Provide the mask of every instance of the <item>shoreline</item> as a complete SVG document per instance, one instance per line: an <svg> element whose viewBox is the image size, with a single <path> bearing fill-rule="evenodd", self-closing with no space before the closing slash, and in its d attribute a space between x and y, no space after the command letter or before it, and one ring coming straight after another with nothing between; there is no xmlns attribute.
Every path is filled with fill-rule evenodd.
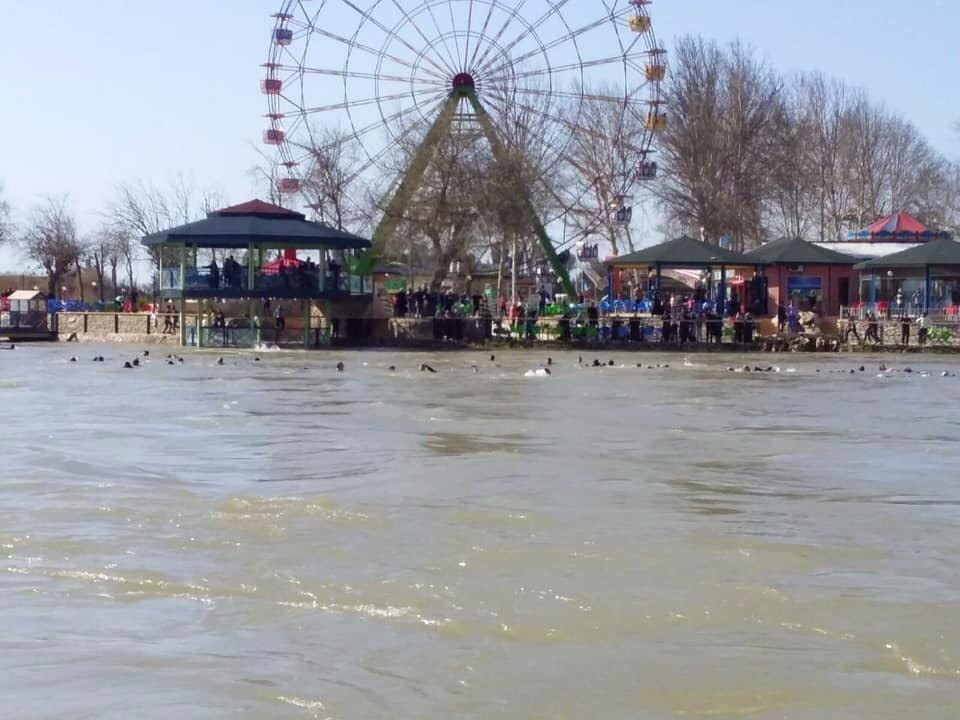
<svg viewBox="0 0 960 720"><path fill-rule="evenodd" d="M342 350L360 351L435 352L478 352L503 350L520 351L581 351L588 352L611 351L642 354L660 353L669 354L712 355L724 354L765 355L918 355L950 356L960 355L960 347L954 346L842 345L817 350L771 349L771 345L784 338L762 338L753 344L691 344L614 341L601 342L544 340L525 341L521 340L490 339L483 341L461 341L405 338L333 339L330 344L305 350L301 345L278 345L279 349L286 352L318 352ZM245 348L224 346L180 347L177 336L150 334L90 334L31 339L30 344L47 342L89 345L127 345L163 346L184 351L201 351L257 352L265 348ZM273 343L265 342L265 346L273 347Z"/></svg>

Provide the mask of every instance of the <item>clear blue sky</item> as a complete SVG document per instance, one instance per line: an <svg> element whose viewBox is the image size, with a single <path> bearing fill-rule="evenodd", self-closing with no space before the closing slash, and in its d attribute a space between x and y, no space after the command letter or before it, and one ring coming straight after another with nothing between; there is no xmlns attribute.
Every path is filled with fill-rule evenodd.
<svg viewBox="0 0 960 720"><path fill-rule="evenodd" d="M143 180L161 185L180 172L194 178L199 185L218 187L229 200L242 201L254 193L247 171L257 160L251 145L258 142L264 125L265 104L258 87L278 0L165 0L161 2L118 0L29 2L0 0L0 66L3 82L0 116L0 185L21 214L44 193L68 193L83 227L91 228L117 182ZM818 69L860 86L913 120L936 145L948 153L959 152L950 126L960 115L957 75L960 70L960 4L954 0L655 0L651 10L662 45L669 47L677 34L694 33L725 41L740 36L783 72ZM12 265L12 256L0 253L0 267Z"/></svg>

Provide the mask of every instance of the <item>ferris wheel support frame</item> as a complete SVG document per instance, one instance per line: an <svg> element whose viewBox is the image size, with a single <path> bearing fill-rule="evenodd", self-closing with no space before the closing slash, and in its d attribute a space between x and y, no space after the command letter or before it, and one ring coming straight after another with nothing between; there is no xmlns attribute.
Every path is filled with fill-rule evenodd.
<svg viewBox="0 0 960 720"><path fill-rule="evenodd" d="M549 236L533 204L528 192L524 191L521 200L533 231L540 243L545 256L568 296L571 300L576 298L576 290L565 264L561 261ZM476 114L477 120L483 131L492 150L496 161L503 162L506 155L504 148L497 135L492 121L473 90L462 91L471 104Z"/></svg>
<svg viewBox="0 0 960 720"><path fill-rule="evenodd" d="M408 205L422 181L430 161L443 136L449 132L460 98L459 94L453 92L448 97L422 143L415 153L401 179L372 237L372 252L378 256L393 234L400 220L403 209Z"/></svg>
<svg viewBox="0 0 960 720"><path fill-rule="evenodd" d="M403 175L372 237L371 257L375 258L380 254L395 231L400 219L403 208L408 205L422 182L428 166L443 136L450 131L454 115L461 100L466 98L475 112L477 121L492 151L496 162L504 162L506 154L492 121L472 88L455 88L448 96L437 117ZM526 190L520 198L532 231L539 241L544 255L568 296L576 298L576 290L567 268L558 255L551 239L534 206L529 194Z"/></svg>

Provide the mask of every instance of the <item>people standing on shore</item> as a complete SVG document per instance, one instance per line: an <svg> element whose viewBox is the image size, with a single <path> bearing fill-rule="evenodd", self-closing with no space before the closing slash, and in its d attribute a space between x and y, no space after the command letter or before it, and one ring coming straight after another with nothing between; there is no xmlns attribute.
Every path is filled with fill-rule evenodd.
<svg viewBox="0 0 960 720"><path fill-rule="evenodd" d="M795 334L799 333L800 331L799 313L792 299L790 300L786 311L786 315L789 332Z"/></svg>
<svg viewBox="0 0 960 720"><path fill-rule="evenodd" d="M917 320L918 330L918 341L921 346L925 345L927 340L929 331L928 324L927 313L922 313Z"/></svg>
<svg viewBox="0 0 960 720"><path fill-rule="evenodd" d="M742 311L738 311L734 318L734 337L736 345L746 342L745 337L745 317Z"/></svg>
<svg viewBox="0 0 960 720"><path fill-rule="evenodd" d="M878 322L875 314L871 312L868 316L868 326L864 338L864 342L871 340L878 345L883 343L878 333Z"/></svg>
<svg viewBox="0 0 960 720"><path fill-rule="evenodd" d="M844 333L844 343L849 345L850 336L853 335L856 339L858 344L863 344L863 340L861 338L857 329L855 320L848 315L847 320L847 324Z"/></svg>
<svg viewBox="0 0 960 720"><path fill-rule="evenodd" d="M904 315L901 318L901 345L905 346L909 346L910 342L911 324L910 316Z"/></svg>

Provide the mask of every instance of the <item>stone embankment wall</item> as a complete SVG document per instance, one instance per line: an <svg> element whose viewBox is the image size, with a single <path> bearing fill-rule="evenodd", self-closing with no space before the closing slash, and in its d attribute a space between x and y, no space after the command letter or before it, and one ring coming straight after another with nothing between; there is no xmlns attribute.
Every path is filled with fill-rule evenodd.
<svg viewBox="0 0 960 720"><path fill-rule="evenodd" d="M60 341L75 340L81 342L118 342L146 344L178 344L179 334L163 334L163 320L146 313L94 313L57 313L55 325L57 335Z"/></svg>
<svg viewBox="0 0 960 720"><path fill-rule="evenodd" d="M960 323L954 322L933 322L928 325L928 338L925 347L937 347L960 348ZM878 333L882 346L900 347L902 326L898 320L880 320L878 324ZM919 338L919 329L916 323L911 323L910 330L910 347L920 347ZM854 324L861 339L865 340L869 321L855 321ZM841 320L838 331L842 337L845 333L850 321ZM849 344L855 347L857 342L854 337L850 335ZM874 345L874 341L867 341L865 345Z"/></svg>

